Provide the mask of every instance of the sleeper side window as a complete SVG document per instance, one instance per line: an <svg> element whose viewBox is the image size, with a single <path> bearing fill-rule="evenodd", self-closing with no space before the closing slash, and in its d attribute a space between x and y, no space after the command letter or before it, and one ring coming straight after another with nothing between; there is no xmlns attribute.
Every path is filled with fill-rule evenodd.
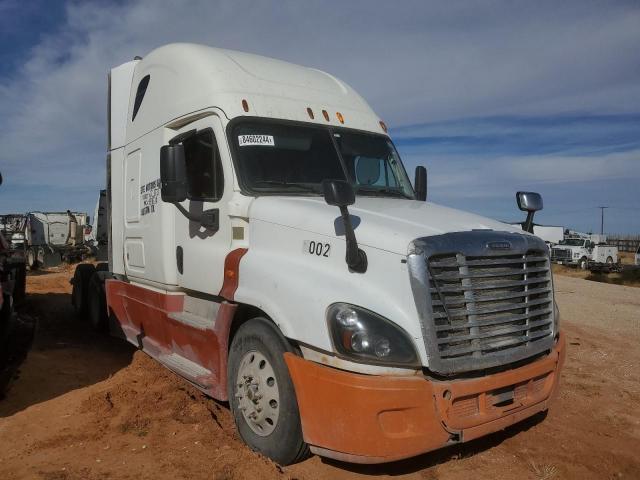
<svg viewBox="0 0 640 480"><path fill-rule="evenodd" d="M150 75L145 75L140 82L137 89L134 104L132 116L132 121L134 121L137 114L139 110L146 92L150 79Z"/></svg>
<svg viewBox="0 0 640 480"><path fill-rule="evenodd" d="M211 129L205 129L183 142L185 151L185 155L187 175L187 195L190 200L211 201L217 201L222 197L224 181L220 155L214 133Z"/></svg>

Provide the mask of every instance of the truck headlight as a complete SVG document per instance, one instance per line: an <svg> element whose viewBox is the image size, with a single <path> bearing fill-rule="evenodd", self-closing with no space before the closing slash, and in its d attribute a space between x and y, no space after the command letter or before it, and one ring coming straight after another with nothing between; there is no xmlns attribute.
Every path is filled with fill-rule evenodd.
<svg viewBox="0 0 640 480"><path fill-rule="evenodd" d="M340 355L353 360L369 363L417 367L420 363L411 338L402 328L381 316L363 308L345 303L334 303L327 309L327 322L335 351Z"/></svg>

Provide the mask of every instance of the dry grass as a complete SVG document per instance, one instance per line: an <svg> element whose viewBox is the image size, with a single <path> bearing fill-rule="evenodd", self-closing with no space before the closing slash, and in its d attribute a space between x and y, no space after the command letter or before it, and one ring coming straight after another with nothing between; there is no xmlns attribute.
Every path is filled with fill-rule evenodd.
<svg viewBox="0 0 640 480"><path fill-rule="evenodd" d="M559 472L557 468L553 465L549 464L537 464L530 460L529 464L534 475L536 479L543 480L549 480L557 477Z"/></svg>

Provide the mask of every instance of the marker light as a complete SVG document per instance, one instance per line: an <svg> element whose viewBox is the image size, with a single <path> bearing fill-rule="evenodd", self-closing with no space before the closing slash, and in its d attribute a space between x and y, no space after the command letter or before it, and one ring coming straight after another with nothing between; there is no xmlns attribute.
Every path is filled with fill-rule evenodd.
<svg viewBox="0 0 640 480"><path fill-rule="evenodd" d="M248 103L246 99L243 99L242 102L242 106L244 111L247 112L249 111L249 108Z"/></svg>
<svg viewBox="0 0 640 480"><path fill-rule="evenodd" d="M329 115L327 111L326 110L322 110L323 115L326 121L330 121Z"/></svg>
<svg viewBox="0 0 640 480"><path fill-rule="evenodd" d="M310 118L311 119L313 120L314 119L314 115L313 111L309 106L307 109L307 112Z"/></svg>
<svg viewBox="0 0 640 480"><path fill-rule="evenodd" d="M344 303L331 304L327 311L327 320L332 340L336 353L349 359L366 363L418 367L420 363L412 341L408 334L396 324L370 311L360 307Z"/></svg>
<svg viewBox="0 0 640 480"><path fill-rule="evenodd" d="M386 124L382 121L380 119L379 123L382 129L386 134L387 132L387 128Z"/></svg>
<svg viewBox="0 0 640 480"><path fill-rule="evenodd" d="M339 112L336 112L336 115L338 119L341 124L344 124L344 119L343 115Z"/></svg>

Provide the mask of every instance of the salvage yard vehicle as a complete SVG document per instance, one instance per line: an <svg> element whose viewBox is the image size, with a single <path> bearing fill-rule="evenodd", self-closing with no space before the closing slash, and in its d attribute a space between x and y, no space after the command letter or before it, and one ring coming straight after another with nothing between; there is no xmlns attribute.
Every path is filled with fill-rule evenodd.
<svg viewBox="0 0 640 480"><path fill-rule="evenodd" d="M85 245L84 239L85 235L84 230L87 223L87 214L80 212L71 212L75 221L75 228L68 212L31 212L26 215L25 230L25 244L27 263L30 269L36 269L42 266L47 267L57 266L64 261L70 262L82 260L91 250Z"/></svg>
<svg viewBox="0 0 640 480"><path fill-rule="evenodd" d="M10 359L11 353L11 345L15 342L14 334L17 321L14 311L14 305L21 302L25 298L26 288L26 267L22 250L14 248L10 242L6 240L2 232L0 232L0 396L2 396L7 381L5 369ZM2 184L2 178L0 174L0 184Z"/></svg>
<svg viewBox="0 0 640 480"><path fill-rule="evenodd" d="M554 297L548 250L543 240L516 227L426 201L426 168L418 166L413 187L383 122L353 89L328 73L259 56L189 44L170 44L111 70L109 77L109 143L107 161L108 264L77 266L73 281L73 305L97 328L110 328L215 399L228 401L241 437L252 448L284 465L299 461L310 453L353 462L372 463L393 461L487 435L548 409L557 388L566 349ZM517 197L530 229L539 197L526 193Z"/></svg>
<svg viewBox="0 0 640 480"><path fill-rule="evenodd" d="M617 247L604 243L604 240L597 243L588 237L568 237L552 248L551 255L551 260L560 264L577 266L581 269L585 270L593 266L605 266L612 267L618 263L618 251Z"/></svg>

